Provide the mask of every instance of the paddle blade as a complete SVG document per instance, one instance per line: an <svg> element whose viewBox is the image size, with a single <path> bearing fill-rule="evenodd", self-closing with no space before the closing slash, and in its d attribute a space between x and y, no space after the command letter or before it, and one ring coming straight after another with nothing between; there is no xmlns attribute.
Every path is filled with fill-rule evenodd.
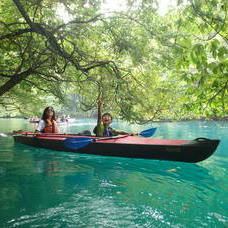
<svg viewBox="0 0 228 228"><path fill-rule="evenodd" d="M141 136L146 137L151 137L155 132L157 128L152 128L145 130L140 133Z"/></svg>
<svg viewBox="0 0 228 228"><path fill-rule="evenodd" d="M65 140L64 139L64 144L67 148L74 149L78 149L86 146L93 141L93 139L88 137L80 137L76 138L69 138Z"/></svg>

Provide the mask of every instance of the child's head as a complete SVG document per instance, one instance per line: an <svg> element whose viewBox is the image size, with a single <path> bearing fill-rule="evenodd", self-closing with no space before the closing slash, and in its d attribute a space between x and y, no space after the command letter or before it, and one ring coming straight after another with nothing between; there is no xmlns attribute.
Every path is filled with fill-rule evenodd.
<svg viewBox="0 0 228 228"><path fill-rule="evenodd" d="M104 113L102 116L102 120L103 124L107 126L111 124L112 123L112 119L113 119L111 114L109 113Z"/></svg>
<svg viewBox="0 0 228 228"><path fill-rule="evenodd" d="M56 120L54 108L53 110L53 107L49 106L50 107L46 107L44 110L42 118L44 120L48 119L55 120Z"/></svg>

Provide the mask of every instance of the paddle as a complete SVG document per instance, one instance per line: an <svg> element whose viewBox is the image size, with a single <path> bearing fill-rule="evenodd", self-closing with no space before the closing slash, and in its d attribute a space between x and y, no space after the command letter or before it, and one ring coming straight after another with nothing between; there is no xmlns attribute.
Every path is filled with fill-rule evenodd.
<svg viewBox="0 0 228 228"><path fill-rule="evenodd" d="M67 148L74 149L78 149L86 146L90 143L95 142L100 140L117 139L129 136L129 134L125 135L123 135L111 137L94 138L88 137L83 137L73 138L69 138L65 140L64 139L64 144ZM151 137L155 132L157 128L152 128L145 130L139 133L140 136L147 137Z"/></svg>
<svg viewBox="0 0 228 228"><path fill-rule="evenodd" d="M140 136L145 137L151 137L155 132L157 128L152 128L145 130L139 133Z"/></svg>

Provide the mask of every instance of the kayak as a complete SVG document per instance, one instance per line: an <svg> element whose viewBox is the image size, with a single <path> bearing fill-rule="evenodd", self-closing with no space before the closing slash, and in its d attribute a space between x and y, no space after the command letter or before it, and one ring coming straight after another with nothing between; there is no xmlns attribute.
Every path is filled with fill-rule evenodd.
<svg viewBox="0 0 228 228"><path fill-rule="evenodd" d="M40 120L29 120L30 123L39 123Z"/></svg>
<svg viewBox="0 0 228 228"><path fill-rule="evenodd" d="M50 134L34 135L34 133L28 132L23 132L19 131L14 137L15 142L24 144L35 147L53 150L71 152L108 156L112 156L132 158L154 159L187 162L191 162L191 163L203 161L212 155L215 151L220 141L216 139L199 138L192 140L182 140L164 139L146 138L126 135L110 137L101 137L85 136L74 134ZM87 140L84 146L78 147L85 139ZM73 144L74 140L76 144Z"/></svg>

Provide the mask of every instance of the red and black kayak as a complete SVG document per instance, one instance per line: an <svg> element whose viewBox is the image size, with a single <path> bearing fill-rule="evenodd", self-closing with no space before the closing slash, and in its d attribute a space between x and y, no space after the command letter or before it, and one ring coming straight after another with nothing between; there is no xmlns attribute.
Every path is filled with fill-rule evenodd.
<svg viewBox="0 0 228 228"><path fill-rule="evenodd" d="M87 154L91 154L109 156L114 156L132 158L138 158L151 159L166 160L186 162L199 162L205 160L213 154L221 140L203 138L199 138L192 140L177 140L165 139L145 138L134 136L119 136L102 138L90 136L86 136L87 142L81 147L76 146L85 140L85 136L70 134L50 134L34 135L30 132L17 132L18 135L14 135L14 141L31 146L60 151L66 151ZM75 145L71 143L75 141Z"/></svg>

